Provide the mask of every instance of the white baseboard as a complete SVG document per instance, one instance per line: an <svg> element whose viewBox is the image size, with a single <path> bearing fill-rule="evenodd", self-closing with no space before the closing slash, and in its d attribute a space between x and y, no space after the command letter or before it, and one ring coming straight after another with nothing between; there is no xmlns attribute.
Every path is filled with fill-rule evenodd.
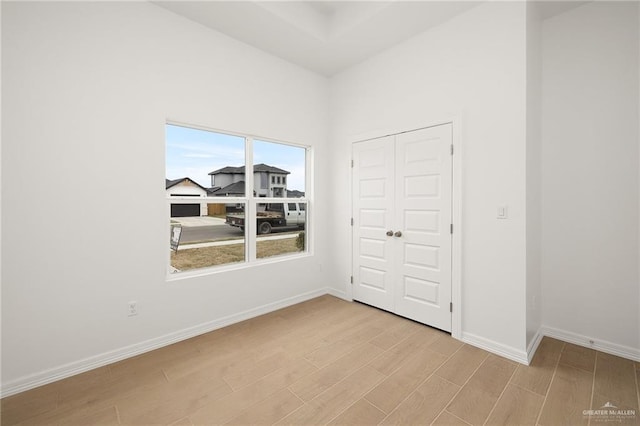
<svg viewBox="0 0 640 426"><path fill-rule="evenodd" d="M543 334L542 334L540 329L538 329L533 337L532 341L530 343L527 348L527 365L530 365L531 362L543 337Z"/></svg>
<svg viewBox="0 0 640 426"><path fill-rule="evenodd" d="M593 349L606 353L635 361L640 362L640 349L617 344L607 341L582 335L575 333L546 326L541 326L540 334L566 342Z"/></svg>
<svg viewBox="0 0 640 426"><path fill-rule="evenodd" d="M460 340L473 346L483 349L487 351L522 364L528 365L528 357L526 352L502 344L467 332L462 332L462 337Z"/></svg>
<svg viewBox="0 0 640 426"><path fill-rule="evenodd" d="M128 358L185 340L242 321L299 303L327 294L333 294L337 297L342 297L334 293L334 289L324 288L295 296L205 323L115 350L30 375L2 384L0 394L2 398L44 385Z"/></svg>
<svg viewBox="0 0 640 426"><path fill-rule="evenodd" d="M328 289L327 287L327 294L331 295L338 298L348 301L352 301L352 299L348 297L346 292L338 290L334 288L329 287Z"/></svg>

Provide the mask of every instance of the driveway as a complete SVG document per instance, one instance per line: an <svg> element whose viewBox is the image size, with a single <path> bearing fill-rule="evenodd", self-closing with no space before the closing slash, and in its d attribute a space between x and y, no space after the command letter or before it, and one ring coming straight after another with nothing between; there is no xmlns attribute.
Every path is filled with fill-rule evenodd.
<svg viewBox="0 0 640 426"><path fill-rule="evenodd" d="M172 223L176 222L180 223L184 227L197 227L201 226L224 225L226 219L207 216L201 216L199 217L175 217L171 218Z"/></svg>

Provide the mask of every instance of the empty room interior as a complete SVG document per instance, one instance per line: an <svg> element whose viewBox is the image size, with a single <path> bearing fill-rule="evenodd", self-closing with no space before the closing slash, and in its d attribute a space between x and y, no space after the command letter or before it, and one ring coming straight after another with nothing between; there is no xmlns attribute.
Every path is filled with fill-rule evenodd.
<svg viewBox="0 0 640 426"><path fill-rule="evenodd" d="M640 424L640 3L636 1L30 1L1 1L1 29L1 424L180 424L416 424L595 425L601 423Z"/></svg>

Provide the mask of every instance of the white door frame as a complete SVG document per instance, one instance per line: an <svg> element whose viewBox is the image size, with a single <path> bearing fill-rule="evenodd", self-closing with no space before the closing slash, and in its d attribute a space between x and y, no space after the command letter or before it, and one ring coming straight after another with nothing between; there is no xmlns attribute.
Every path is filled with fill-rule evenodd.
<svg viewBox="0 0 640 426"><path fill-rule="evenodd" d="M452 257L451 298L453 305L451 332L452 338L461 339L462 310L462 234L463 230L462 221L462 155L461 120L458 116L452 118L439 120L415 126L409 126L399 129L391 129L375 131L356 137L352 137L350 141L351 151L349 156L353 156L353 144L364 141L437 126L445 124L451 124L453 129L452 142L454 147L453 164L452 203L453 234L452 243ZM353 208L353 170L350 172L350 190L351 208ZM353 285L347 285L347 299L353 301ZM353 253L353 228L351 228L351 253ZM353 275L353 256L351 256L351 270ZM352 209L351 218L355 214Z"/></svg>

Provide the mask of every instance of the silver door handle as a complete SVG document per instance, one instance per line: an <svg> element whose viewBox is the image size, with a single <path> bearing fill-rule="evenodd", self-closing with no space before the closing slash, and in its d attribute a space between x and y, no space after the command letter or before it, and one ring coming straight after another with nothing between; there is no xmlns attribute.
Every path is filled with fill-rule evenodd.
<svg viewBox="0 0 640 426"><path fill-rule="evenodd" d="M396 237L400 237L402 236L402 232L400 231L396 231L394 235Z"/></svg>
<svg viewBox="0 0 640 426"><path fill-rule="evenodd" d="M392 235L393 237L394 233L392 230L390 230L386 232L386 235L391 237Z"/></svg>

